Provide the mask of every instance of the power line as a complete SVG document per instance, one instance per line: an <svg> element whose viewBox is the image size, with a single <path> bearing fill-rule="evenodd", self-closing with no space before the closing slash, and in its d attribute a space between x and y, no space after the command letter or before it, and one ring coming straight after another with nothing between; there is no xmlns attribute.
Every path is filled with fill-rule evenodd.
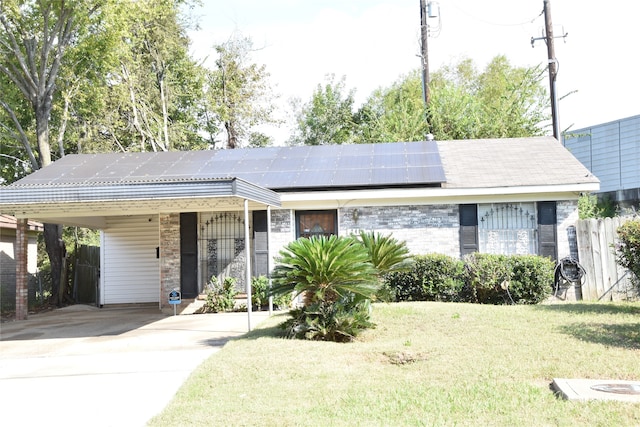
<svg viewBox="0 0 640 427"><path fill-rule="evenodd" d="M489 25L503 27L515 27L527 25L534 23L537 20L544 14L544 10L537 15L531 19L526 21L515 23L504 23L492 21L479 17L469 12L463 8L457 5L453 1L449 0L449 4L453 5L457 10L471 18L475 20Z"/></svg>

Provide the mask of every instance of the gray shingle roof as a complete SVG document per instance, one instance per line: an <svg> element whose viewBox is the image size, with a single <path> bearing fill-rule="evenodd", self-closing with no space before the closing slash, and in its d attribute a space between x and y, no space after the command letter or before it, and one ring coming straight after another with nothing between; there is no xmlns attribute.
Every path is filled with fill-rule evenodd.
<svg viewBox="0 0 640 427"><path fill-rule="evenodd" d="M110 186L160 183L203 182L234 178L239 178L255 185L277 191L296 190L320 190L341 188L442 186L448 188L509 187L598 183L597 179L553 137L531 138L493 139L315 146L276 147L228 150L146 153L121 153L69 155L11 185L7 188L45 188L83 186Z"/></svg>
<svg viewBox="0 0 640 427"><path fill-rule="evenodd" d="M586 168L564 147L554 137L538 137L534 138L487 139L471 140L439 141L438 145L446 177L446 188L456 188L511 187L599 183L598 179Z"/></svg>

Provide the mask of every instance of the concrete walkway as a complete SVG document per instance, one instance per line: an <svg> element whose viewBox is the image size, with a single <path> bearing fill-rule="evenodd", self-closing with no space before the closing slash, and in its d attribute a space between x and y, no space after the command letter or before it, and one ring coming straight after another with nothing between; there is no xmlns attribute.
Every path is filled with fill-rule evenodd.
<svg viewBox="0 0 640 427"><path fill-rule="evenodd" d="M44 314L31 315L27 321L0 323L0 401L2 425L40 426L45 425L85 426L144 426L147 421L162 410L195 368L224 345L230 338L240 336L248 330L247 313L234 313L166 316L156 308L97 308L89 306L76 305ZM260 312L252 314L252 327L268 317L267 313Z"/></svg>

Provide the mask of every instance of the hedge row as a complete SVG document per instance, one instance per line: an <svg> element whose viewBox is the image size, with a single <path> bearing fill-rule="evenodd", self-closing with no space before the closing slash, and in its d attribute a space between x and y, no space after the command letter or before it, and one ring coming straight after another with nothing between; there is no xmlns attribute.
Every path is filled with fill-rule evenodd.
<svg viewBox="0 0 640 427"><path fill-rule="evenodd" d="M498 255L474 253L461 260L439 254L415 256L412 269L405 272L397 272L387 276L385 282L385 293L397 301L441 301L470 302L488 304L536 304L546 299L552 291L555 264L551 259L533 255Z"/></svg>

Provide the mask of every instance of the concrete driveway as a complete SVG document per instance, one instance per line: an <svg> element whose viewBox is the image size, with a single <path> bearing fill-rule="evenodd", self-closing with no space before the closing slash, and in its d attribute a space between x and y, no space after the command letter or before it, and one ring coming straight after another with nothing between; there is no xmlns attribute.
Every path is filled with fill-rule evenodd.
<svg viewBox="0 0 640 427"><path fill-rule="evenodd" d="M156 308L96 308L91 306L77 305L42 314L32 315L25 321L0 323L0 420L3 425L39 426L44 425L88 426L142 426L163 409L190 374L199 364L223 346L230 338L242 335L248 328L247 313L208 314L169 316L163 314ZM266 318L268 313L260 312L252 314L253 327Z"/></svg>

